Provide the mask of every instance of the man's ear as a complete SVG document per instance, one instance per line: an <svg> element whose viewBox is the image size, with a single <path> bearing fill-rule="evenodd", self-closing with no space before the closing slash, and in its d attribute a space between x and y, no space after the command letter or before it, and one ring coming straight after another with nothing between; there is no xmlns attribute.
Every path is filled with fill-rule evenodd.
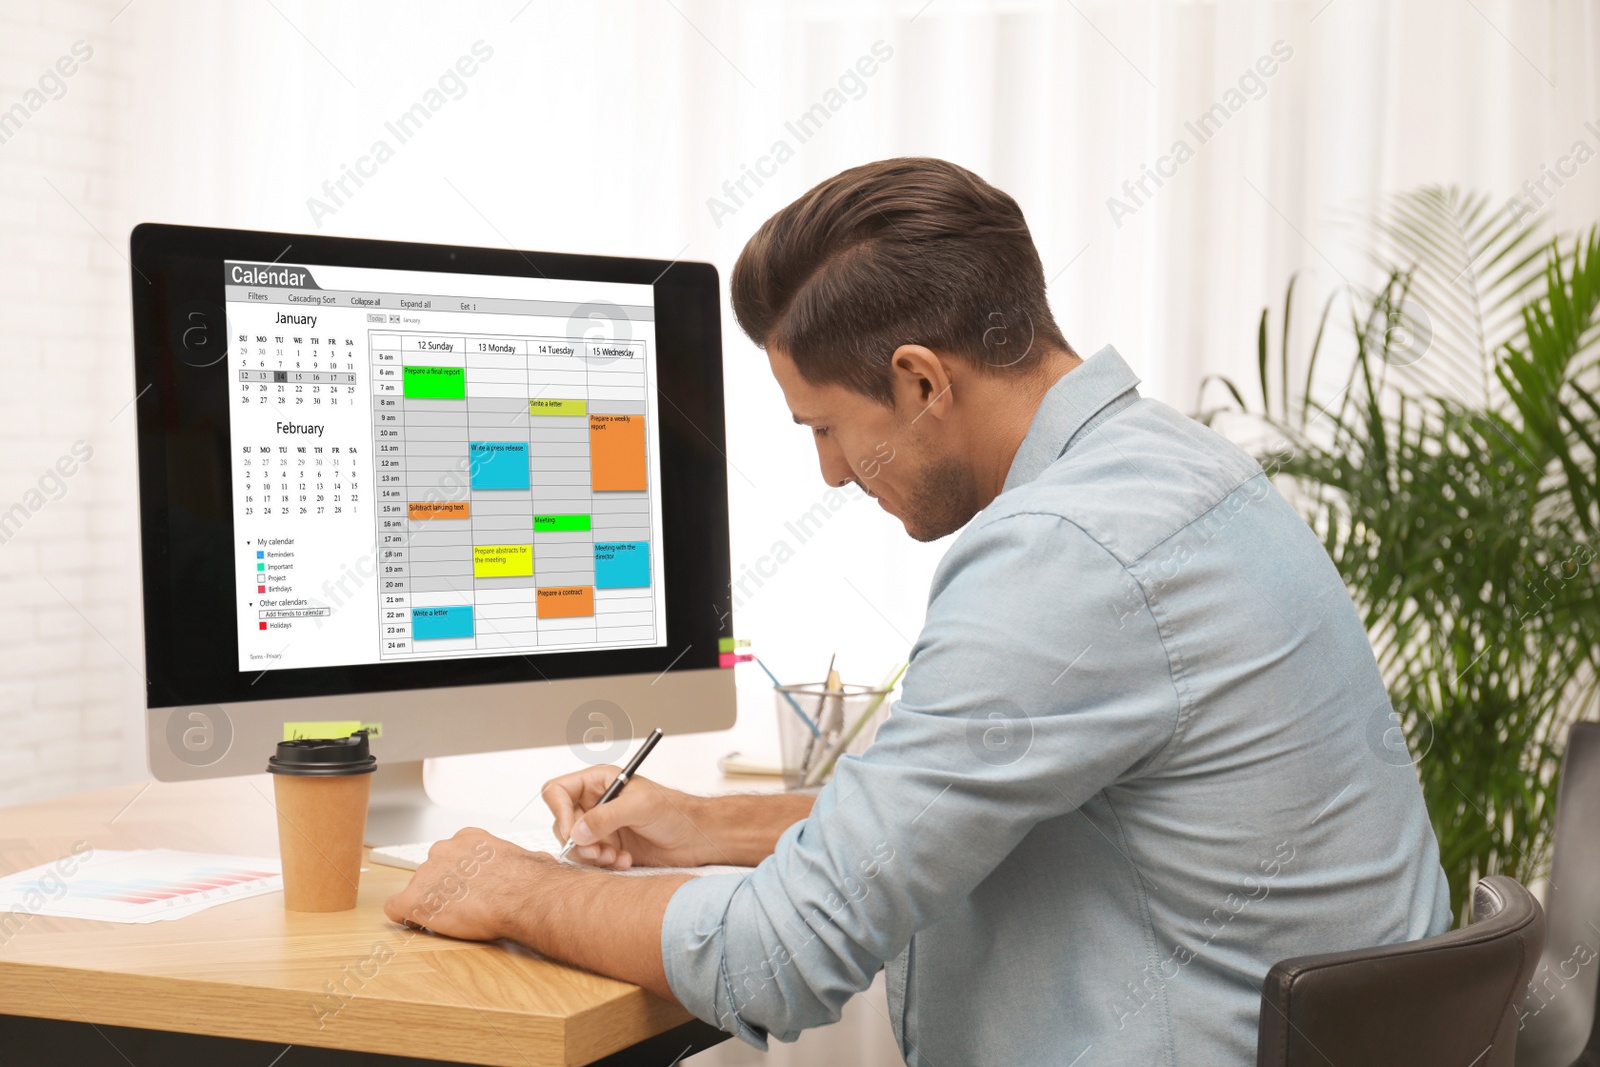
<svg viewBox="0 0 1600 1067"><path fill-rule="evenodd" d="M914 343L898 346L891 358L890 376L895 408L914 420L924 415L941 419L947 416L953 403L953 366L929 348Z"/></svg>

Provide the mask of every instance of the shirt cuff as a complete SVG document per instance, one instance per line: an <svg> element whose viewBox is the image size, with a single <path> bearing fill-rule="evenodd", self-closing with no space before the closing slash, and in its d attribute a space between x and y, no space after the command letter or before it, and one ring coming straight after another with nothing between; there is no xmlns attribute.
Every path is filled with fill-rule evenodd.
<svg viewBox="0 0 1600 1067"><path fill-rule="evenodd" d="M736 1036L763 1051L768 1050L767 1031L747 1024L737 1014L738 1003L727 971L724 921L731 899L749 875L732 873L697 877L674 890L663 918L661 950L666 981L675 998L698 1019Z"/></svg>

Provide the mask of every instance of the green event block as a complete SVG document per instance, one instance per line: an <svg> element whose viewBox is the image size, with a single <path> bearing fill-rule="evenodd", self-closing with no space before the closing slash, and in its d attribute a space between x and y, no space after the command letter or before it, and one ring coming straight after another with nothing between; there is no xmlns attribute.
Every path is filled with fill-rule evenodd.
<svg viewBox="0 0 1600 1067"><path fill-rule="evenodd" d="M405 366L403 381L405 398L447 399L460 400L465 399L464 382L464 369L459 367Z"/></svg>
<svg viewBox="0 0 1600 1067"><path fill-rule="evenodd" d="M534 532L586 532L591 530L591 516L581 514L577 515L534 515Z"/></svg>

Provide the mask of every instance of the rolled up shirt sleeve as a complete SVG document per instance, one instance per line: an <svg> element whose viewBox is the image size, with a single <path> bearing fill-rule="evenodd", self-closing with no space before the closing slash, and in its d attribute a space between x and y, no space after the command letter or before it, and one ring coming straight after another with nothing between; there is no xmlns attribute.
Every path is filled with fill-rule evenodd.
<svg viewBox="0 0 1600 1067"><path fill-rule="evenodd" d="M936 573L925 626L913 651L901 698L864 756L842 759L808 818L785 831L772 855L749 874L697 878L676 890L665 914L661 946L673 994L695 1015L764 1049L768 1036L792 1041L802 1030L838 1020L843 1005L906 947L915 932L955 909L1043 820L1066 814L1120 778L1156 766L1178 727L1181 704L1174 671L1147 594L1106 547L1058 515L999 509L1004 497L958 539Z"/></svg>

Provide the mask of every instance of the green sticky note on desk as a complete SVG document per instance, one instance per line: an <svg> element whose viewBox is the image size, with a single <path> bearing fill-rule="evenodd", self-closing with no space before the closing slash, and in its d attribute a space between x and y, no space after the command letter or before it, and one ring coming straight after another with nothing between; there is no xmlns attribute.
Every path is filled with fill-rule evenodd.
<svg viewBox="0 0 1600 1067"><path fill-rule="evenodd" d="M334 739L347 737L359 730L365 729L369 731L369 736L375 738L382 736L381 723L368 723L353 721L330 721L284 722L283 740L287 741L303 739Z"/></svg>

